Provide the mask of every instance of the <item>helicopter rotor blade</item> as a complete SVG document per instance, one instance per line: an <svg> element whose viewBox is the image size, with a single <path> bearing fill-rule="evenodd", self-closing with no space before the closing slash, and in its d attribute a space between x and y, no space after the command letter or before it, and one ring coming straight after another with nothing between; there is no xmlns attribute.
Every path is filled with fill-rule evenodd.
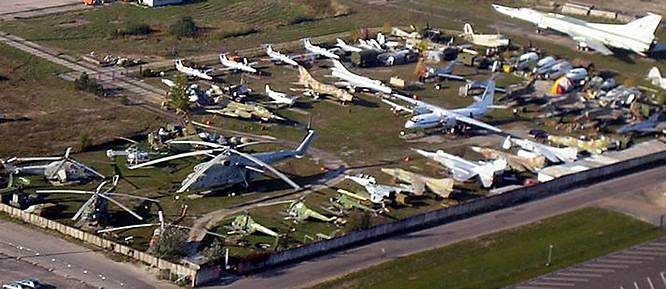
<svg viewBox="0 0 666 289"><path fill-rule="evenodd" d="M92 202L96 199L96 195L94 193L79 209L72 218L71 220L77 220L81 215L86 208L90 206Z"/></svg>
<svg viewBox="0 0 666 289"><path fill-rule="evenodd" d="M88 166L73 159L69 159L67 160L73 163L77 166L84 169L84 170L88 171L97 176L103 179L107 177L105 176L96 170L91 167Z"/></svg>
<svg viewBox="0 0 666 289"><path fill-rule="evenodd" d="M142 197L133 195L118 193L106 193L103 195L112 196L117 196L131 198L148 201L159 203L159 200L154 199L150 198Z"/></svg>
<svg viewBox="0 0 666 289"><path fill-rule="evenodd" d="M97 192L92 191L74 190L38 190L34 193L67 193L86 194L94 194Z"/></svg>
<svg viewBox="0 0 666 289"><path fill-rule="evenodd" d="M209 169L214 165L218 163L223 158L227 156L226 154L222 153L220 153L214 158L205 163L203 167L202 167L197 171L188 177L187 181L183 184L181 188L176 191L177 193L181 193L185 191L193 184Z"/></svg>
<svg viewBox="0 0 666 289"><path fill-rule="evenodd" d="M135 169L143 167L149 166L171 160L188 157L209 154L214 153L219 150L217 149L211 149L207 150L203 150L184 153L174 155L157 159L137 165L127 167L130 169Z"/></svg>
<svg viewBox="0 0 666 289"><path fill-rule="evenodd" d="M143 220L143 218L139 215L122 204L115 200L103 194L99 194L99 196L104 198L112 202L129 213L135 217L140 220Z"/></svg>
<svg viewBox="0 0 666 289"><path fill-rule="evenodd" d="M132 225L120 227L116 227L107 229L104 229L96 231L98 233L102 233L129 229L145 227L156 226L160 224L138 224L136 225Z"/></svg>
<svg viewBox="0 0 666 289"><path fill-rule="evenodd" d="M284 180L284 181L295 189L301 189L301 186L297 184L291 180L285 175L280 172L268 164L248 154L240 152L234 149L230 149L230 151L244 157L249 160L254 162L264 167L269 170L277 176Z"/></svg>

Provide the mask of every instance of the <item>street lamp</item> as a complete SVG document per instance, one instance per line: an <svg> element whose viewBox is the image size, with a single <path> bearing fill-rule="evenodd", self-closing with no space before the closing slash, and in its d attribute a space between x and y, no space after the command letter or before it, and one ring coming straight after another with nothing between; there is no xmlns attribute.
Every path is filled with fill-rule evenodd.
<svg viewBox="0 0 666 289"><path fill-rule="evenodd" d="M550 266L552 258L552 250L554 246L552 244L550 245L549 246L548 257L547 261L546 266Z"/></svg>

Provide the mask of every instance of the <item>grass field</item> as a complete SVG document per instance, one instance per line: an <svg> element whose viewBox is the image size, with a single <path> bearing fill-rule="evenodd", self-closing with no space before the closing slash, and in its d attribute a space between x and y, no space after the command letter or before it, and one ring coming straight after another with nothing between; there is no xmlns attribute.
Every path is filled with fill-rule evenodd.
<svg viewBox="0 0 666 289"><path fill-rule="evenodd" d="M83 133L87 134L91 145L96 145L110 141L119 136L129 136L145 131L155 125L160 119L121 105L111 99L98 98L91 94L77 91L72 83L59 78L55 75L66 70L47 61L30 55L3 44L0 48L0 109L4 118L0 125L0 156L3 158L15 156L30 156L47 154L62 153L68 145L78 149L78 136Z"/></svg>
<svg viewBox="0 0 666 289"><path fill-rule="evenodd" d="M472 240L386 262L313 287L313 289L336 288L500 288L621 249L663 236L665 232L656 227L620 213L594 208L587 208L551 218L526 226L485 236ZM548 249L550 244L554 246L551 266L545 267Z"/></svg>

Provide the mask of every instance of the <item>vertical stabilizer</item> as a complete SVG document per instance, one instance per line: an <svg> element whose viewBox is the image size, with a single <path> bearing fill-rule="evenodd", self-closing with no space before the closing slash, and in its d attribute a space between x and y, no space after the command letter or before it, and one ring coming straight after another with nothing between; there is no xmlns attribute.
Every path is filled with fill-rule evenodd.
<svg viewBox="0 0 666 289"><path fill-rule="evenodd" d="M652 67L649 71L647 77L648 80L660 80L662 77L660 72L658 68L656 67Z"/></svg>
<svg viewBox="0 0 666 289"><path fill-rule="evenodd" d="M295 157L298 158L302 158L307 152L311 146L315 139L318 133L314 130L309 130L307 134L303 140L296 149L295 152L296 152Z"/></svg>
<svg viewBox="0 0 666 289"><path fill-rule="evenodd" d="M654 35L654 34L660 23L662 18L660 15L649 13L648 15L636 20L622 26L622 31L628 35Z"/></svg>
<svg viewBox="0 0 666 289"><path fill-rule="evenodd" d="M473 36L474 34L473 28L472 28L471 24L467 23L465 23L463 29L463 34L466 35Z"/></svg>

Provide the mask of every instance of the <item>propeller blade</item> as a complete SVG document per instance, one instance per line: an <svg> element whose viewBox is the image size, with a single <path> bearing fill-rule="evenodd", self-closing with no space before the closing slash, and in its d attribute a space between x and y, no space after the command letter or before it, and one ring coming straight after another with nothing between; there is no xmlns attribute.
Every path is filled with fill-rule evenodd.
<svg viewBox="0 0 666 289"><path fill-rule="evenodd" d="M133 195L118 193L106 193L103 195L112 196L119 196L124 197L131 198L148 201L159 203L159 200L154 199L150 198L142 197Z"/></svg>
<svg viewBox="0 0 666 289"><path fill-rule="evenodd" d="M93 194L80 208L75 214L72 218L71 220L77 220L81 215L85 209L86 208L90 206L92 202L96 199L95 196L97 195Z"/></svg>
<svg viewBox="0 0 666 289"><path fill-rule="evenodd" d="M284 180L284 181L290 185L295 189L299 189L302 187L291 180L286 176L268 164L248 154L240 152L234 149L229 150L252 161L264 167L272 172L277 176Z"/></svg>
<svg viewBox="0 0 666 289"><path fill-rule="evenodd" d="M144 219L133 211L128 208L117 201L103 194L99 194L99 196L104 198L112 202L118 206L134 216L135 217L140 220L142 220Z"/></svg>
<svg viewBox="0 0 666 289"><path fill-rule="evenodd" d="M157 159L150 161L138 165L127 167L130 169L135 169L139 168L153 165L159 163L171 160L188 157L213 153L218 150L214 149L209 149L211 150L205 150L183 153L166 157Z"/></svg>
<svg viewBox="0 0 666 289"><path fill-rule="evenodd" d="M188 177L187 182L186 181L178 191L177 189L177 193L181 193L185 191L194 183L209 169L223 158L227 156L226 154L221 153L216 156L216 157L209 161L205 163L203 167Z"/></svg>
<svg viewBox="0 0 666 289"><path fill-rule="evenodd" d="M66 159L62 159L60 162L60 163L56 168L47 178L49 179L53 179L62 168L67 160Z"/></svg>
<svg viewBox="0 0 666 289"><path fill-rule="evenodd" d="M215 148L221 148L226 146L215 143L202 141L178 140L171 140L166 142L168 144L185 144L198 145L207 146Z"/></svg>
<svg viewBox="0 0 666 289"><path fill-rule="evenodd" d="M91 191L73 190L37 190L36 193L67 193L86 194L95 194L95 192Z"/></svg>
<svg viewBox="0 0 666 289"><path fill-rule="evenodd" d="M103 179L103 178L107 178L104 175L92 168L84 164L72 159L68 159L68 161L69 161L75 164L75 165L84 169Z"/></svg>
<svg viewBox="0 0 666 289"><path fill-rule="evenodd" d="M116 227L107 229L104 229L96 231L98 233L102 233L116 231L129 229L145 227L156 226L160 224L138 224L136 225L132 225L120 227Z"/></svg>

